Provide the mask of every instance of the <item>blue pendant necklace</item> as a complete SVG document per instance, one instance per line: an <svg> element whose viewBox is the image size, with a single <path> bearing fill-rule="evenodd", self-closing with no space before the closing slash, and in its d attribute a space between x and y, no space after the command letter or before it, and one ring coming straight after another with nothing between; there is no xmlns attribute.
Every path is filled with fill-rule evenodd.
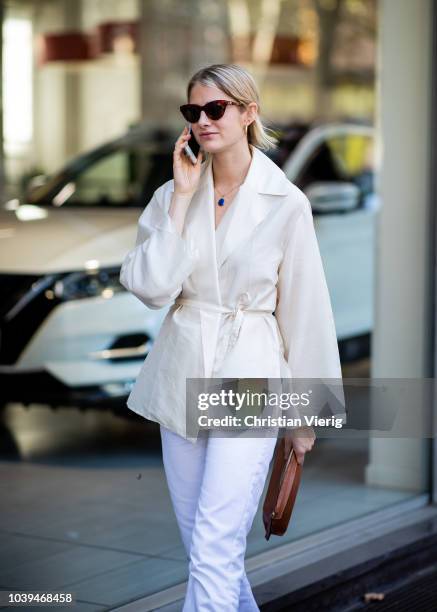
<svg viewBox="0 0 437 612"><path fill-rule="evenodd" d="M224 196L228 195L230 193L235 189L243 184L245 179L244 178L243 182L236 186L226 193L220 195L219 199L218 199L217 203L219 206L223 206L225 203L225 201ZM250 152L251 158L252 160L253 155L251 150ZM219 191L215 188L214 190L218 192ZM247 132L247 125L246 127L246 134Z"/></svg>
<svg viewBox="0 0 437 612"><path fill-rule="evenodd" d="M223 206L225 203L224 195L225 196L230 194L228 193L230 193L238 187L240 187L242 183L236 186L235 186L229 191L228 192L221 195L217 202L219 206Z"/></svg>

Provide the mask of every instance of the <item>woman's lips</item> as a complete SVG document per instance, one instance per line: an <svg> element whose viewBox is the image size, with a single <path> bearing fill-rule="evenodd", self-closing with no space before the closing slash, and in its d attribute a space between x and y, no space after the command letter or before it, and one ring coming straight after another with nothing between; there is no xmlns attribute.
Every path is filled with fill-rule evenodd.
<svg viewBox="0 0 437 612"><path fill-rule="evenodd" d="M203 134L200 134L200 137L203 138L209 138L214 136L218 134L216 133L207 133Z"/></svg>

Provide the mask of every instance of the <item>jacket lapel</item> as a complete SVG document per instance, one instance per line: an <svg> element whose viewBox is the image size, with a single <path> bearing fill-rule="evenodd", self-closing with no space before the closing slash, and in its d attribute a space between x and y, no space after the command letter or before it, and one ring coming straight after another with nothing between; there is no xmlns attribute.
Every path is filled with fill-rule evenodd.
<svg viewBox="0 0 437 612"><path fill-rule="evenodd" d="M220 269L232 252L249 239L254 230L265 218L276 203L276 199L270 196L284 196L288 194L287 186L288 180L281 169L261 151L250 144L252 151L252 161L247 176L230 208L225 214L225 216L232 212L232 217L219 245L217 253L217 264ZM235 209L231 210L235 205Z"/></svg>
<svg viewBox="0 0 437 612"><path fill-rule="evenodd" d="M252 161L244 182L241 186L235 200L223 218L216 233L215 226L214 195L214 185L212 167L212 157L203 163L198 186L189 206L183 236L193 241L200 250L200 264L193 273L193 280L205 287L204 280L209 278L210 299L221 301L218 271L232 252L248 240L257 225L261 223L275 204L276 200L273 196L286 196L289 192L289 182L282 170L259 149L249 144L252 151ZM226 219L229 214L232 218ZM223 222L225 227L221 228Z"/></svg>

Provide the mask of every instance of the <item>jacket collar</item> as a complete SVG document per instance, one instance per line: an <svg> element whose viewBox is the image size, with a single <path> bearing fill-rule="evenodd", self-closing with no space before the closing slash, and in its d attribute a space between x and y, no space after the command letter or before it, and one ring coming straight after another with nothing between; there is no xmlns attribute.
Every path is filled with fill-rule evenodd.
<svg viewBox="0 0 437 612"><path fill-rule="evenodd" d="M254 145L250 144L249 146L252 152L252 160L244 182L242 186L246 187L261 194L276 195L287 195L289 188L289 182L282 170L264 153ZM213 185L212 162L212 155L208 160L203 162L197 191L204 189L209 184Z"/></svg>
<svg viewBox="0 0 437 612"><path fill-rule="evenodd" d="M290 183L281 169L266 155L253 145L249 145L252 151L252 160L246 177L229 209L225 213L217 230L215 229L214 186L211 157L202 164L198 186L188 209L183 235L193 240L199 248L202 265L193 272L194 283L202 283L203 277L206 271L213 272L213 280L211 299L221 300L218 276L218 271L232 253L250 239L254 230L268 215L277 204L277 197L290 194ZM232 215L223 228L221 226L228 214Z"/></svg>

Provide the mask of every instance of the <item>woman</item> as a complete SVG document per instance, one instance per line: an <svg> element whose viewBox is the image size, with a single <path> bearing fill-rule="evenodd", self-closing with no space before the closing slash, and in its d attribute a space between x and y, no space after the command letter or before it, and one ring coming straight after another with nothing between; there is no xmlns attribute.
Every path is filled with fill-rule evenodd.
<svg viewBox="0 0 437 612"><path fill-rule="evenodd" d="M190 436L187 427L185 384L187 378L342 378L333 316L308 199L260 149L274 146L259 118L259 97L255 81L245 69L233 64L215 64L196 72L187 87L188 104L180 107L202 149L194 165L182 151L190 136L186 127L177 139L173 155L174 178L157 189L140 217L136 245L126 256L120 272L120 282L149 308L159 308L174 301L128 398L128 408L160 424L164 466L174 509L189 562L189 579L183 612L258 610L244 568L245 542L258 506L276 443L277 428L251 438L241 434ZM293 446L300 464L314 445L313 428L301 426L286 431L286 453Z"/></svg>

